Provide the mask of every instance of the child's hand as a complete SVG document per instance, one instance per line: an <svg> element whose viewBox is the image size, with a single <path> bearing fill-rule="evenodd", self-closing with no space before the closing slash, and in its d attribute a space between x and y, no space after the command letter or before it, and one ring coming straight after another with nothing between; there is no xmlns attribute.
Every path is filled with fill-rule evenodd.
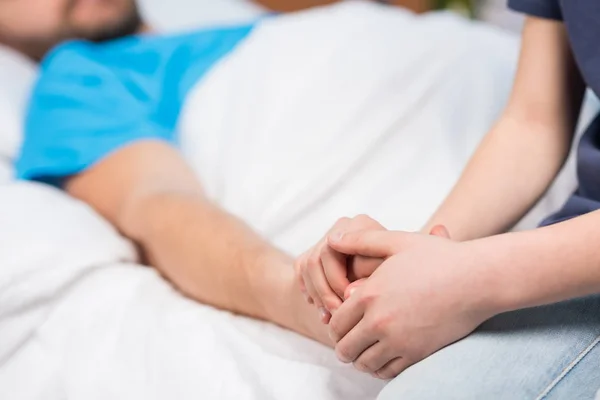
<svg viewBox="0 0 600 400"><path fill-rule="evenodd" d="M345 254L358 254L386 258L385 262L347 299L333 315L330 322L330 336L336 343L336 352L341 362L352 363L361 371L373 374L382 379L391 379L412 365L467 335L483 322L499 312L495 303L482 285L491 280L480 275L487 269L478 256L474 256L472 247L450 240L446 230L441 228L433 230L436 235L443 234L445 239L418 233L365 231L361 232L346 232L343 236L333 234L328 241L328 245Z"/></svg>
<svg viewBox="0 0 600 400"><path fill-rule="evenodd" d="M327 237L331 234L339 231L350 232L379 230L388 230L373 219L365 215L360 215L354 218L342 218L337 222L323 239L297 259L295 266L296 275L301 289L305 296L308 303L313 304L320 310L322 322L327 324L331 317L331 313L338 309L344 300L348 298L354 290L364 282L386 259L380 258L374 258L359 256L349 256L333 250L327 243ZM444 226L438 225L432 229L431 235L450 238L448 231Z"/></svg>
<svg viewBox="0 0 600 400"><path fill-rule="evenodd" d="M350 257L335 251L327 245L327 238L329 234L338 231L361 231L386 230L382 225L368 216L361 215L354 218L343 218L339 220L322 240L298 258L295 264L295 270L301 289L305 295L308 302L314 305L319 309L323 323L328 323L332 312L341 306L345 293L351 282L369 277L385 259L362 257Z"/></svg>
<svg viewBox="0 0 600 400"><path fill-rule="evenodd" d="M353 256L349 259L354 260L361 258L357 266L349 266L348 268L349 278L351 274L357 274L355 279L350 278L351 283L346 289L344 293L343 299L347 300L357 288L363 284L367 279L382 263L384 259L378 258L369 258L358 256ZM436 225L430 230L430 235L444 238L451 239L448 229L443 225ZM358 269L358 272L353 270ZM367 271L370 271L367 276ZM352 261L350 264L354 264Z"/></svg>

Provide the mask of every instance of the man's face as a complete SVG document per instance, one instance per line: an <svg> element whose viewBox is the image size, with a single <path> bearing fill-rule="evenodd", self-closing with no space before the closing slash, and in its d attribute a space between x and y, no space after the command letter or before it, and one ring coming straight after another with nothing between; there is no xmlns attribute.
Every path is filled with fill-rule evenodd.
<svg viewBox="0 0 600 400"><path fill-rule="evenodd" d="M66 39L85 39L95 41L108 40L132 34L139 30L142 24L135 0L0 0L0 41L21 49L36 49L33 51L46 51L51 47Z"/></svg>

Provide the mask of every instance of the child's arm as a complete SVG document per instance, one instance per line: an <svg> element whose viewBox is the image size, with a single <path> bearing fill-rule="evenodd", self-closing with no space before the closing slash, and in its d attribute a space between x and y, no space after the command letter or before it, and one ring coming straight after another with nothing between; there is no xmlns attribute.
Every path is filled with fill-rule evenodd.
<svg viewBox="0 0 600 400"><path fill-rule="evenodd" d="M548 227L525 232L513 233L486 238L465 243L468 250L474 259L482 260L482 266L486 271L490 287L482 288L492 296L495 310L502 312L557 302L600 293L600 212L596 211L577 218Z"/></svg>
<svg viewBox="0 0 600 400"><path fill-rule="evenodd" d="M385 258L385 262L355 290L333 315L330 321L330 335L336 343L336 352L342 362L352 362L363 372L376 372L379 377L386 379L394 377L405 369L469 334L487 319L507 311L562 301L600 293L600 210L556 225L527 232L511 233L465 242L457 242L421 234L387 231L333 232L328 238L328 244L341 253Z"/></svg>
<svg viewBox="0 0 600 400"><path fill-rule="evenodd" d="M503 115L481 144L452 192L424 229L425 233L429 232L432 226L440 224L446 225L455 240L467 240L504 232L512 226L539 200L560 170L569 152L584 92L584 85L571 53L564 25L559 22L529 17L524 29L521 55L517 74L511 98Z"/></svg>

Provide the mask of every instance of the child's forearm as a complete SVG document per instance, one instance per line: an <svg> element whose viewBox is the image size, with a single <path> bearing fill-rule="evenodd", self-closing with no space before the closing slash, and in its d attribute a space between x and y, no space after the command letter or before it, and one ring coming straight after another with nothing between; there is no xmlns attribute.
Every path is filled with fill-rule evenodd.
<svg viewBox="0 0 600 400"><path fill-rule="evenodd" d="M600 210L578 218L552 226L531 231L501 235L464 243L474 257L483 263L482 273L489 274L488 287L480 289L490 292L497 311L501 312L547 304L600 293Z"/></svg>
<svg viewBox="0 0 600 400"><path fill-rule="evenodd" d="M504 232L514 225L536 202L544 193L562 166L568 154L585 87L571 52L567 34L563 25L542 19L529 18L524 27L521 56L512 95L503 117L484 141L467 167L456 187L426 227L425 234L432 226L440 224L447 226L453 238L460 241L487 236Z"/></svg>
<svg viewBox="0 0 600 400"><path fill-rule="evenodd" d="M424 231L429 232L433 226L440 224L447 227L453 239L460 241L479 238L505 232L511 228L538 200L548 188L563 164L570 146L568 136L545 126L533 126L527 122L504 117L484 140L454 189L426 226Z"/></svg>

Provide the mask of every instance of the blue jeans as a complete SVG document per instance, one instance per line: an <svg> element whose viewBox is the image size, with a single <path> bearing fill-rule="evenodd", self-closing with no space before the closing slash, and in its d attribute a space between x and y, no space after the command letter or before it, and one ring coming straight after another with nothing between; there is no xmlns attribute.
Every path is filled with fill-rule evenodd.
<svg viewBox="0 0 600 400"><path fill-rule="evenodd" d="M488 321L469 337L446 348L407 370L387 386L377 400L543 400L594 400L596 393L600 388L600 295L549 306L527 309L500 315Z"/></svg>

